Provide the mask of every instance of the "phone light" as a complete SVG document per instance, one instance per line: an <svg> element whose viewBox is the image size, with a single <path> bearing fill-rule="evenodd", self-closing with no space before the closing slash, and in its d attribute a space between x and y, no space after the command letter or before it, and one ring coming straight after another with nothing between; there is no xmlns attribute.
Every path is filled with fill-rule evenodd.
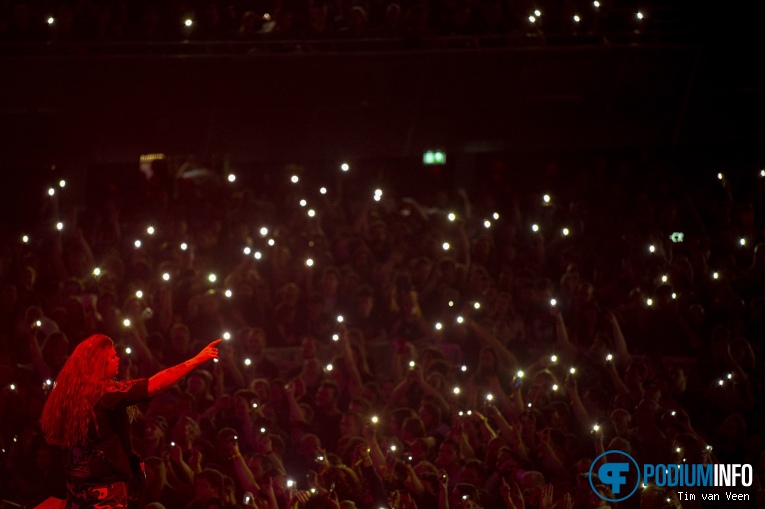
<svg viewBox="0 0 765 509"><path fill-rule="evenodd" d="M132 349L130 347L126 347L125 349L125 353L129 355L132 353Z"/></svg>
<svg viewBox="0 0 765 509"><path fill-rule="evenodd" d="M453 307L454 305L454 301L452 301L450 300L448 304L449 307Z"/></svg>
<svg viewBox="0 0 765 509"><path fill-rule="evenodd" d="M559 387L558 386L557 384L553 384L552 389L553 391L557 391Z"/></svg>
<svg viewBox="0 0 765 509"><path fill-rule="evenodd" d="M531 228L533 232L537 232L539 231L539 227L538 224L532 224Z"/></svg>
<svg viewBox="0 0 765 509"><path fill-rule="evenodd" d="M493 219L495 220L499 220L500 216L499 213L495 212L492 215Z"/></svg>
<svg viewBox="0 0 765 509"><path fill-rule="evenodd" d="M325 371L331 372L333 369L333 365L331 364L327 364L325 368L327 370Z"/></svg>
<svg viewBox="0 0 765 509"><path fill-rule="evenodd" d="M661 280L662 282L666 282L668 281L668 277L666 274L661 276Z"/></svg>
<svg viewBox="0 0 765 509"><path fill-rule="evenodd" d="M379 419L380 418L376 415L373 415L371 418L371 422L375 424L378 423Z"/></svg>
<svg viewBox="0 0 765 509"><path fill-rule="evenodd" d="M575 23L579 23L581 20L580 16L579 15L575 15L574 14L573 19Z"/></svg>
<svg viewBox="0 0 765 509"><path fill-rule="evenodd" d="M222 339L226 340L230 340L231 339L231 335L230 332L227 331L222 334Z"/></svg>
<svg viewBox="0 0 765 509"><path fill-rule="evenodd" d="M552 356L551 354L550 360L552 363L556 363L558 360L558 359L557 355L553 354Z"/></svg>
<svg viewBox="0 0 765 509"><path fill-rule="evenodd" d="M131 323L130 319L126 318L123 321L123 326L126 327L130 327Z"/></svg>
<svg viewBox="0 0 765 509"><path fill-rule="evenodd" d="M332 339L332 340L336 342L339 341L340 337L339 339L339 334L333 334Z"/></svg>
<svg viewBox="0 0 765 509"><path fill-rule="evenodd" d="M723 180L724 179L724 175L722 173L718 173L717 176L717 177L719 180Z"/></svg>
<svg viewBox="0 0 765 509"><path fill-rule="evenodd" d="M596 425L593 425L593 431L596 432L599 430L600 426L598 424L594 424Z"/></svg>
<svg viewBox="0 0 765 509"><path fill-rule="evenodd" d="M268 243L269 246L273 246L275 245L275 241L272 237L271 239L269 239L267 243Z"/></svg>
<svg viewBox="0 0 765 509"><path fill-rule="evenodd" d="M165 281L169 281L170 279L170 274L166 272L164 274L163 272L162 279Z"/></svg>
<svg viewBox="0 0 765 509"><path fill-rule="evenodd" d="M252 363L251 359L250 358L246 358L244 361L244 365L246 366L250 366Z"/></svg>
<svg viewBox="0 0 765 509"><path fill-rule="evenodd" d="M535 23L536 19L535 16L529 16L528 19L530 23Z"/></svg>
<svg viewBox="0 0 765 509"><path fill-rule="evenodd" d="M305 199L301 199L299 202L299 204L302 208L303 207L307 206L307 201Z"/></svg>
<svg viewBox="0 0 765 509"><path fill-rule="evenodd" d="M576 373L576 369L575 367L571 367L569 371L570 374L572 375Z"/></svg>
<svg viewBox="0 0 765 509"><path fill-rule="evenodd" d="M550 203L551 199L549 194L545 194L543 197L544 204L545 203ZM537 10L536 9L535 14L536 16L540 16L542 14Z"/></svg>
<svg viewBox="0 0 765 509"><path fill-rule="evenodd" d="M551 298L553 299L550 299L550 306L555 307L557 304L557 300L555 298Z"/></svg>
<svg viewBox="0 0 765 509"><path fill-rule="evenodd" d="M62 231L64 227L64 226L63 222L59 222L56 224L56 228L58 231Z"/></svg>
<svg viewBox="0 0 765 509"><path fill-rule="evenodd" d="M487 229L491 228L491 221L487 220L485 220L484 223L483 222L485 228Z"/></svg>
<svg viewBox="0 0 765 509"><path fill-rule="evenodd" d="M137 290L135 293L136 298L141 299L143 298L143 292L141 290Z"/></svg>
<svg viewBox="0 0 765 509"><path fill-rule="evenodd" d="M459 395L460 393L460 388L455 386L453 389L453 393L456 395Z"/></svg>
<svg viewBox="0 0 765 509"><path fill-rule="evenodd" d="M26 244L27 243L29 242L29 236L27 235L23 235L22 238L22 242Z"/></svg>
<svg viewBox="0 0 765 509"><path fill-rule="evenodd" d="M730 372L727 376L727 379L731 380L733 378L733 374L731 373Z"/></svg>
<svg viewBox="0 0 765 509"><path fill-rule="evenodd" d="M718 272L713 272L712 277L712 278L716 280L719 279L719 275Z"/></svg>
<svg viewBox="0 0 765 509"><path fill-rule="evenodd" d="M185 243L181 243L180 248L181 250L186 251L188 248L188 244L184 242Z"/></svg>
<svg viewBox="0 0 765 509"><path fill-rule="evenodd" d="M305 262L306 266L310 267L313 266L314 263L312 259L310 258L308 258Z"/></svg>
<svg viewBox="0 0 765 509"><path fill-rule="evenodd" d="M397 446L394 444L390 446L389 449L391 452L395 452L397 450Z"/></svg>
<svg viewBox="0 0 765 509"><path fill-rule="evenodd" d="M265 427L261 427L260 429L260 433L264 434L265 432L266 434L267 430ZM322 459L323 459L323 457L319 457Z"/></svg>
<svg viewBox="0 0 765 509"><path fill-rule="evenodd" d="M461 316L457 316L456 318L456 322L462 324L464 322L464 318Z"/></svg>
<svg viewBox="0 0 765 509"><path fill-rule="evenodd" d="M762 169L760 172L760 176L763 177L765 177L765 169Z"/></svg>
<svg viewBox="0 0 765 509"><path fill-rule="evenodd" d="M59 186L60 188L64 188L66 185L66 181L63 179L59 181Z"/></svg>
<svg viewBox="0 0 765 509"><path fill-rule="evenodd" d="M138 240L138 239L134 241L134 246L137 250L138 249L142 246L142 244L141 240Z"/></svg>
<svg viewBox="0 0 765 509"><path fill-rule="evenodd" d="M316 214L315 210L311 209L309 209L307 213L308 216L310 217L314 217Z"/></svg>
<svg viewBox="0 0 765 509"><path fill-rule="evenodd" d="M408 364L409 366L409 368L413 368L417 365L416 364L414 360L410 360Z"/></svg>
<svg viewBox="0 0 765 509"><path fill-rule="evenodd" d="M292 488L294 485L294 480L290 479L289 478L286 482L287 489L288 488Z"/></svg>
<svg viewBox="0 0 765 509"><path fill-rule="evenodd" d="M636 18L639 20L643 20L644 18L643 12L639 11L636 14Z"/></svg>
<svg viewBox="0 0 765 509"><path fill-rule="evenodd" d="M448 242L444 242L442 245L442 248L444 251L448 251L450 248L450 244Z"/></svg>
<svg viewBox="0 0 765 509"><path fill-rule="evenodd" d="M452 212L448 214L447 217L450 222L454 222L455 221L457 217L455 213Z"/></svg>
<svg viewBox="0 0 765 509"><path fill-rule="evenodd" d="M51 386L53 382L51 381L53 380L47 379L46 379L45 383L47 386Z"/></svg>
<svg viewBox="0 0 765 509"><path fill-rule="evenodd" d="M93 275L95 276L99 276L101 273L101 269L97 267L93 269Z"/></svg>
<svg viewBox="0 0 765 509"><path fill-rule="evenodd" d="M724 380L720 379L718 382L719 385L722 386L724 385Z"/></svg>
<svg viewBox="0 0 765 509"><path fill-rule="evenodd" d="M345 320L344 319L343 315L337 315L336 321L339 323L341 323Z"/></svg>
<svg viewBox="0 0 765 509"><path fill-rule="evenodd" d="M348 163L342 163L340 167L341 171L346 172L348 172L350 168L350 167Z"/></svg>
<svg viewBox="0 0 765 509"><path fill-rule="evenodd" d="M650 253L654 253L656 249L654 245L652 244L650 244L648 249Z"/></svg>
<svg viewBox="0 0 765 509"><path fill-rule="evenodd" d="M606 361L609 362L613 360L613 355L609 353L606 357Z"/></svg>
<svg viewBox="0 0 765 509"><path fill-rule="evenodd" d="M184 25L187 27L191 27L193 25L193 21L192 20L187 18L184 22Z"/></svg>
<svg viewBox="0 0 765 509"><path fill-rule="evenodd" d="M647 298L646 300L646 304L649 308L650 307L653 305L653 300L651 298Z"/></svg>
<svg viewBox="0 0 765 509"><path fill-rule="evenodd" d="M480 302L476 301L473 306L476 310L480 309L481 305Z"/></svg>
<svg viewBox="0 0 765 509"><path fill-rule="evenodd" d="M217 281L217 277L216 274L212 273L211 272L208 276L208 281L212 283L216 282Z"/></svg>
<svg viewBox="0 0 765 509"><path fill-rule="evenodd" d="M492 401L494 398L493 394L489 393L486 396L486 400L488 401Z"/></svg>
<svg viewBox="0 0 765 509"><path fill-rule="evenodd" d="M53 196L55 195L55 189L53 188L49 188L48 191L48 195L52 197Z"/></svg>
<svg viewBox="0 0 765 509"><path fill-rule="evenodd" d="M443 326L440 322L439 322L435 324L435 329L438 330L442 330Z"/></svg>
<svg viewBox="0 0 765 509"><path fill-rule="evenodd" d="M152 226L148 226L147 229L147 234L152 235L155 233L155 228Z"/></svg>
<svg viewBox="0 0 765 509"><path fill-rule="evenodd" d="M251 253L251 248L249 247L244 247L243 250L243 254L248 255Z"/></svg>
<svg viewBox="0 0 765 509"><path fill-rule="evenodd" d="M570 232L569 228L565 227L562 230L562 234L563 236L567 236L571 233Z"/></svg>
<svg viewBox="0 0 765 509"><path fill-rule="evenodd" d="M37 320L35 323L35 324L37 327L41 327L42 326L42 322L41 320Z"/></svg>
<svg viewBox="0 0 765 509"><path fill-rule="evenodd" d="M268 228L264 226L265 227L261 227L259 231L260 235L264 237L268 234Z"/></svg>
<svg viewBox="0 0 765 509"><path fill-rule="evenodd" d="M47 20L47 24L51 25L54 24L55 20L55 18L51 17L50 16Z"/></svg>
<svg viewBox="0 0 765 509"><path fill-rule="evenodd" d="M228 182L233 183L236 181L236 175L232 173L227 176Z"/></svg>
<svg viewBox="0 0 765 509"><path fill-rule="evenodd" d="M538 17L541 17L542 14L540 10L536 9L535 11L534 9L534 15ZM548 199L546 201L550 202L549 201L549 195L546 195Z"/></svg>
<svg viewBox="0 0 765 509"><path fill-rule="evenodd" d="M672 410L674 411L671 411L671 416L675 416L676 415L676 411Z"/></svg>
<svg viewBox="0 0 765 509"><path fill-rule="evenodd" d="M741 246L745 246L746 244L746 238L743 238L743 237L739 239L739 243Z"/></svg>
<svg viewBox="0 0 765 509"><path fill-rule="evenodd" d="M598 0L594 0L593 2L593 6L595 9L599 9L600 7L600 2Z"/></svg>
<svg viewBox="0 0 765 509"><path fill-rule="evenodd" d="M170 444L172 447L175 447L176 443L173 441L171 441Z"/></svg>
<svg viewBox="0 0 765 509"><path fill-rule="evenodd" d="M256 251L253 255L254 259L259 260L262 258L262 253L260 251Z"/></svg>
<svg viewBox="0 0 765 509"><path fill-rule="evenodd" d="M319 190L320 194L324 195L328 192L327 191L326 187L321 187Z"/></svg>
<svg viewBox="0 0 765 509"><path fill-rule="evenodd" d="M467 370L467 366L465 365L461 365L460 369L462 372L466 372Z"/></svg>

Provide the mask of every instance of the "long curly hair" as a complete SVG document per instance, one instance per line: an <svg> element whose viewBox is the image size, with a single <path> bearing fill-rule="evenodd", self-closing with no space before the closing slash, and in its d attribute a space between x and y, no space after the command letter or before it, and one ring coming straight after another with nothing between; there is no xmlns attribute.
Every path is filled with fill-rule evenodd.
<svg viewBox="0 0 765 509"><path fill-rule="evenodd" d="M94 334L79 344L63 366L42 411L41 427L49 443L70 448L85 443L89 427L94 418L94 407L110 382L107 377L107 371L110 351L114 344L110 338L102 334Z"/></svg>

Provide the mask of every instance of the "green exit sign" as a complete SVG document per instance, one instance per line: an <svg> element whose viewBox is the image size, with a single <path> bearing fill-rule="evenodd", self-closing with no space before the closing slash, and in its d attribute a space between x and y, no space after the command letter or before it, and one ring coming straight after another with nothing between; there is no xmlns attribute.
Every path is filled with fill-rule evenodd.
<svg viewBox="0 0 765 509"><path fill-rule="evenodd" d="M430 150L423 153L423 163L426 165L441 165L446 163L446 155L444 151L438 150Z"/></svg>

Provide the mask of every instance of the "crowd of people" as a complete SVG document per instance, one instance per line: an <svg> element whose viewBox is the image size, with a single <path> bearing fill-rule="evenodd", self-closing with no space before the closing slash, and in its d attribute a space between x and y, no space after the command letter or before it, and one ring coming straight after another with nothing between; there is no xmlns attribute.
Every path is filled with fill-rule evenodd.
<svg viewBox="0 0 765 509"><path fill-rule="evenodd" d="M648 30L655 18L657 30L688 30L688 22L695 18L685 16L687 6L678 5L668 6L655 2L641 7L617 4L611 0L568 2L511 2L507 0L487 0L399 1L387 0L343 1L315 0L307 1L198 2L192 1L162 2L130 1L78 1L69 2L0 2L0 42L25 43L47 41L76 42L102 42L243 41L286 39L361 39L370 38L393 39L488 35L525 35L529 33L572 34L627 32Z"/></svg>
<svg viewBox="0 0 765 509"><path fill-rule="evenodd" d="M357 167L342 166L322 183L309 168L291 166L276 174L267 188L248 187L246 176L201 170L159 159L142 170L135 185L103 189L82 208L66 197L71 184L63 174L51 182L36 222L26 231L16 231L10 219L0 261L0 490L2 498L30 508L50 496L65 498L64 452L44 439L39 425L42 408L68 355L85 339L101 332L114 340L121 361L119 379L142 379L185 360L218 337L219 362L209 361L138 409L130 427L136 452L145 460L147 483L138 509L279 508L298 507L543 509L701 507L700 488L686 488L682 500L675 489L649 484L623 502L609 505L610 485L588 477L593 460L605 450L625 451L641 463L749 463L755 471L748 507L762 507L765 451L761 341L765 318L764 179L759 171L705 174L690 180L668 170L648 180L639 165L616 161L530 189L509 178L467 189L446 186L420 198L408 194L407 175L375 184Z"/></svg>

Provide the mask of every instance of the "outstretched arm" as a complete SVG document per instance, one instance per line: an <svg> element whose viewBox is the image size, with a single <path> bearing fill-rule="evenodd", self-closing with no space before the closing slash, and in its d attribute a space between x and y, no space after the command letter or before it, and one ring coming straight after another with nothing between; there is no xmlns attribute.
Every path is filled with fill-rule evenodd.
<svg viewBox="0 0 765 509"><path fill-rule="evenodd" d="M218 357L218 351L216 347L222 340L218 339L211 343L193 358L175 366L166 369L149 378L148 392L149 396L153 396L175 384L183 377L197 367L207 361Z"/></svg>

